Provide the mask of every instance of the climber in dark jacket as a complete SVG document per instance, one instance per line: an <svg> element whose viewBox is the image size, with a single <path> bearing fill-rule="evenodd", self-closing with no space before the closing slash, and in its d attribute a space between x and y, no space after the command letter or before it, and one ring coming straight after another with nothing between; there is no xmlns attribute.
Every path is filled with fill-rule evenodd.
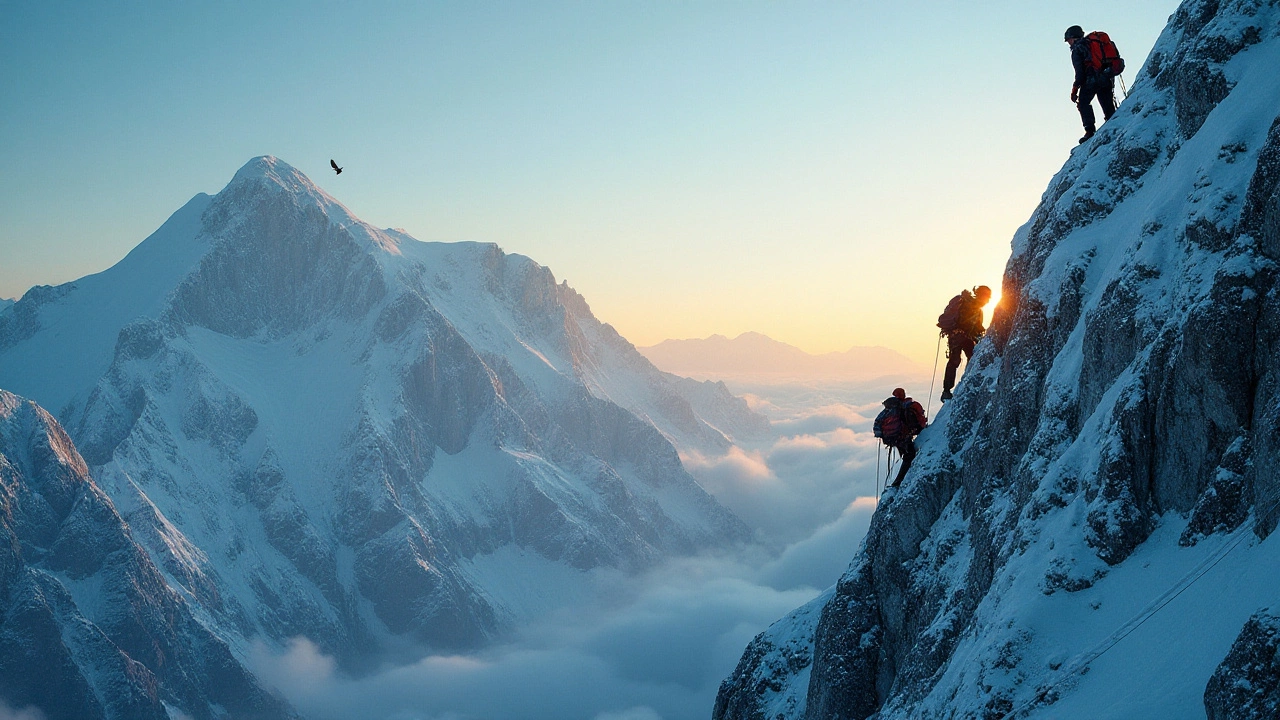
<svg viewBox="0 0 1280 720"><path fill-rule="evenodd" d="M948 346L948 360L944 374L941 398L944 402L951 399L962 354L966 360L971 357L977 342L986 333L983 324L983 309L990 300L992 293L990 288L984 285L976 287L973 294L966 290L953 298L940 318L938 325L947 338Z"/></svg>
<svg viewBox="0 0 1280 720"><path fill-rule="evenodd" d="M1109 120L1115 111L1114 78L1108 71L1095 71L1089 66L1090 52L1089 43L1083 41L1085 34L1079 25L1068 27L1064 34L1064 41L1070 45L1072 62L1075 72L1075 79L1071 93L1071 101L1077 105L1085 131L1084 136L1080 138L1079 143L1084 143L1096 133L1096 121L1092 101L1096 97L1103 111L1104 121Z"/></svg>
<svg viewBox="0 0 1280 720"><path fill-rule="evenodd" d="M890 487L897 488L905 476L916 454L913 438L927 426L927 419L924 408L917 402L906 396L904 388L896 388L891 396L883 402L884 408L875 419L873 429L874 435L889 447L898 451L901 458L900 469Z"/></svg>

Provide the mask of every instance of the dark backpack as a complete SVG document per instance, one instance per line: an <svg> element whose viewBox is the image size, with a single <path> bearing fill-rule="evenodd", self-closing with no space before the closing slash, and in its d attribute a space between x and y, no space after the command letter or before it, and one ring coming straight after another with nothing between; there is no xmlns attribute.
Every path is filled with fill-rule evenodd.
<svg viewBox="0 0 1280 720"><path fill-rule="evenodd" d="M900 405L892 407L885 407L874 420L873 430L875 437L880 438L887 445L892 445L908 437L907 431Z"/></svg>
<svg viewBox="0 0 1280 720"><path fill-rule="evenodd" d="M963 309L973 300L972 294L967 290L963 290L960 294L952 298L938 319L937 326L945 333L950 333L958 329Z"/></svg>
<svg viewBox="0 0 1280 720"><path fill-rule="evenodd" d="M1093 72L1110 76L1120 75L1125 70L1125 64L1118 51L1117 47L1105 32L1095 30L1084 37L1089 44L1089 52L1088 66Z"/></svg>

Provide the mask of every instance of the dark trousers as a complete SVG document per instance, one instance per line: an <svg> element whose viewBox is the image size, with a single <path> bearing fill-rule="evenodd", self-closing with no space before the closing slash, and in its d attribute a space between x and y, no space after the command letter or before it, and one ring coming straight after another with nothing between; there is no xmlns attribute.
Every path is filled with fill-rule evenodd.
<svg viewBox="0 0 1280 720"><path fill-rule="evenodd" d="M1084 128L1088 131L1096 131L1096 120L1091 101L1096 97L1103 111L1104 121L1109 120L1115 111L1114 84L1114 79L1100 76L1089 80L1079 90L1077 106L1081 117Z"/></svg>
<svg viewBox="0 0 1280 720"><path fill-rule="evenodd" d="M901 463L900 468L894 480L891 484L891 487L898 487L904 478L908 471L916 454L916 448L912 439L908 439L891 446L891 448L897 450L901 458Z"/></svg>
<svg viewBox="0 0 1280 720"><path fill-rule="evenodd" d="M945 370L943 381L943 389L949 391L954 387L956 379L956 373L961 361L962 353L967 361L972 355L976 341L964 332L956 332L948 335L948 360Z"/></svg>

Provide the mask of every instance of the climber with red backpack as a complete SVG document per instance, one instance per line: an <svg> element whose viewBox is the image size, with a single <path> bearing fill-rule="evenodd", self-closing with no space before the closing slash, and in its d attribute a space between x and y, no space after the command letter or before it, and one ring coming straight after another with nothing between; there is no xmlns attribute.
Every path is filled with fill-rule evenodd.
<svg viewBox="0 0 1280 720"><path fill-rule="evenodd" d="M1068 27L1064 34L1064 41L1069 44L1075 73L1075 79L1071 93L1071 101L1077 105L1085 130L1084 136L1080 138L1079 143L1084 143L1096 133L1096 125L1092 102L1096 96L1103 112L1104 121L1109 120L1115 111L1114 81L1124 71L1124 61L1120 56L1116 46L1105 32L1095 31L1086 35L1079 25Z"/></svg>
<svg viewBox="0 0 1280 720"><path fill-rule="evenodd" d="M924 408L917 402L906 396L904 388L896 388L891 396L883 401L884 408L875 419L873 427L874 435L892 450L897 450L901 458L901 466L894 480L888 487L897 488L905 476L916 454L916 450L913 438L927 426L927 419Z"/></svg>
<svg viewBox="0 0 1280 720"><path fill-rule="evenodd" d="M983 322L983 309L992 297L992 291L987 285L975 287L972 293L968 290L964 290L950 300L943 313L939 317L937 325L940 329L941 334L947 336L948 348L947 356L948 360L944 374L941 398L943 402L951 399L957 371L961 362L962 354L966 359L971 358L976 344L985 333Z"/></svg>

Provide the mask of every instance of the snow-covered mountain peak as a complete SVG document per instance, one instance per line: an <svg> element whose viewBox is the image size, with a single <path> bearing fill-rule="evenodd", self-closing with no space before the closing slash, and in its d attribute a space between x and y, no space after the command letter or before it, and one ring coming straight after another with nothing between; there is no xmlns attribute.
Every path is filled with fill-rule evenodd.
<svg viewBox="0 0 1280 720"><path fill-rule="evenodd" d="M250 160L212 200L201 216L199 233L208 249L174 292L169 315L181 323L198 325L222 333L243 337L263 333L276 338L333 316L351 319L366 314L386 295L388 279L378 263L387 249L397 254L397 241L356 218L346 207L312 183L305 175L277 158L266 156Z"/></svg>
<svg viewBox="0 0 1280 720"><path fill-rule="evenodd" d="M663 557L743 541L751 531L703 490L681 466L677 449L726 450L734 436L767 428L767 422L724 388L663 374L591 312L584 299L540 264L490 243L427 243L364 223L286 162L267 157L252 159L217 196L197 196L121 263L99 274L28 296L0 315L0 385L54 407L95 476L167 578L229 639L280 642L301 634L344 662L368 661L387 648L417 642L440 648L481 644L545 603L535 592L512 595L494 579L499 558L513 554L583 577L594 570L635 571Z"/></svg>
<svg viewBox="0 0 1280 720"><path fill-rule="evenodd" d="M292 197L298 206L315 205L334 218L335 222L351 224L360 222L341 203L319 187L306 175L284 161L269 155L252 158L236 172L231 180L216 197L237 202L251 201L275 194L284 194Z"/></svg>
<svg viewBox="0 0 1280 720"><path fill-rule="evenodd" d="M254 182L265 182L287 191L303 193L323 193L307 176L286 162L269 154L250 159L235 173L228 187L243 183Z"/></svg>
<svg viewBox="0 0 1280 720"><path fill-rule="evenodd" d="M0 435L8 435L7 439L0 436L0 448L29 445L32 437L44 437L42 444L47 451L48 459L68 469L74 475L84 477L88 475L88 468L64 431L47 411L30 401L0 389Z"/></svg>
<svg viewBox="0 0 1280 720"><path fill-rule="evenodd" d="M6 391L0 390L0 420L6 420L10 418L19 405L21 401L18 397Z"/></svg>
<svg viewBox="0 0 1280 720"><path fill-rule="evenodd" d="M238 170L232 179L214 199L210 221L227 226L220 231L225 234L238 222L263 210L275 213L290 209L312 215L319 214L370 252L377 250L394 255L399 254L398 242L408 236L398 233L381 231L363 222L339 201L318 186L306 175L283 160L270 155L253 158Z"/></svg>

